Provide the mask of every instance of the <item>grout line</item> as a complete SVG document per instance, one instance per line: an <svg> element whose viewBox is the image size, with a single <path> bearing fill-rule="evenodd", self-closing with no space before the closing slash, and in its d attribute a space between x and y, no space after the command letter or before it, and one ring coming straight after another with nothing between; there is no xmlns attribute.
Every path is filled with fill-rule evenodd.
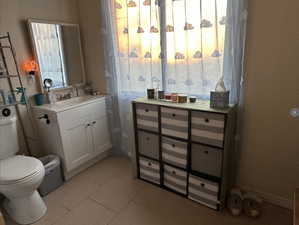
<svg viewBox="0 0 299 225"><path fill-rule="evenodd" d="M109 211L113 212L114 214L118 214L118 212L106 206L94 199L90 196L87 197L87 198L92 201L103 207Z"/></svg>

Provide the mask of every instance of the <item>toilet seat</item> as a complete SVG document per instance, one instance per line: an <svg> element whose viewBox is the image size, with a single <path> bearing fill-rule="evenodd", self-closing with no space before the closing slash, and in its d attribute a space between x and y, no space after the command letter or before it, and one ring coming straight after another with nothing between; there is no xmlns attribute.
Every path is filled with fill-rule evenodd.
<svg viewBox="0 0 299 225"><path fill-rule="evenodd" d="M22 156L18 155L0 161L0 185L5 185L14 184L28 180L33 177L40 173L40 172L43 168L43 165L40 160L37 159L32 157Z"/></svg>

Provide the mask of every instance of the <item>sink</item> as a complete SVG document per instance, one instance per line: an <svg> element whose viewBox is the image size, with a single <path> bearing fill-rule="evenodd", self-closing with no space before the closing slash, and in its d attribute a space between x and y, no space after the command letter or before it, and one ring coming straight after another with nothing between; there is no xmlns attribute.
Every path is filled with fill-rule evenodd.
<svg viewBox="0 0 299 225"><path fill-rule="evenodd" d="M64 106L69 105L80 104L80 103L96 98L93 96L84 96L80 97L76 97L60 101L55 103L54 105L60 105L58 106L62 105Z"/></svg>
<svg viewBox="0 0 299 225"><path fill-rule="evenodd" d="M79 106L85 104L89 103L96 100L100 98L104 98L105 96L106 95L101 95L93 96L89 95L91 96L86 96L76 97L65 100L60 101L53 104L47 104L40 106L36 106L34 107L40 108L51 111L59 112L67 110L71 108Z"/></svg>

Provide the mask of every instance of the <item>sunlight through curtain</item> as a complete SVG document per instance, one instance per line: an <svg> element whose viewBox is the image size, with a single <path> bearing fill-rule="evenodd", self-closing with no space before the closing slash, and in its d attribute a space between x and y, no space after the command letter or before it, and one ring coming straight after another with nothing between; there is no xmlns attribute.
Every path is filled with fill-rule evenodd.
<svg viewBox="0 0 299 225"><path fill-rule="evenodd" d="M161 30L160 12L158 4L158 1L144 0L117 0L114 1L115 17L121 70L123 74L122 78L122 86L124 91L129 91L144 92L145 89L150 87L159 88L165 87L166 91L192 94L204 98L208 98L210 92L215 86L217 82L222 75L227 0L165 0L165 13L166 23ZM166 71L162 74L161 63L161 58L166 56ZM161 34L166 34L166 45L164 49L161 45Z"/></svg>

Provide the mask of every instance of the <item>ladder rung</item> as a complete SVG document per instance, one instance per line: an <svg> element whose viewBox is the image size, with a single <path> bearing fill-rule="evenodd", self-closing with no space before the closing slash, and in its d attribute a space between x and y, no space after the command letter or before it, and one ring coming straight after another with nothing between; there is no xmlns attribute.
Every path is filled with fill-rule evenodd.
<svg viewBox="0 0 299 225"><path fill-rule="evenodd" d="M11 46L0 46L0 48L9 48L10 50Z"/></svg>
<svg viewBox="0 0 299 225"><path fill-rule="evenodd" d="M18 77L18 75L0 75L0 79L8 78L13 77Z"/></svg>
<svg viewBox="0 0 299 225"><path fill-rule="evenodd" d="M8 36L0 36L0 39L4 39L9 37Z"/></svg>

